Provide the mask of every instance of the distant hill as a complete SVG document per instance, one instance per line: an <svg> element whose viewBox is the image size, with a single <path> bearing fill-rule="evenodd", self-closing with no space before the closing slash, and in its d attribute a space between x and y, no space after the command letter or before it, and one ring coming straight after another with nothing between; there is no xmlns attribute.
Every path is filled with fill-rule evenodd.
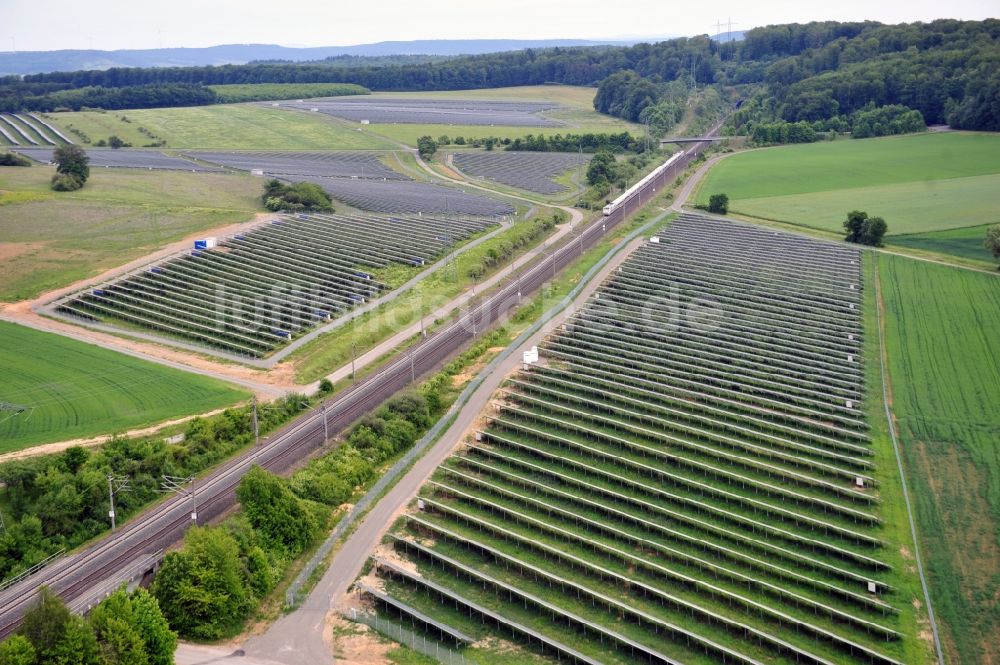
<svg viewBox="0 0 1000 665"><path fill-rule="evenodd" d="M634 44L637 40L619 41L602 41L571 39L537 40L477 39L473 40L433 40L391 41L349 46L311 47L297 48L266 44L236 44L197 48L168 48L106 51L102 50L72 50L9 52L0 53L0 75L44 73L57 71L100 70L116 67L164 67L242 64L254 61L311 61L346 55L372 57L396 55L428 55L439 56L472 55L533 48L612 45L621 46Z"/></svg>
<svg viewBox="0 0 1000 665"><path fill-rule="evenodd" d="M741 41L745 40L745 35L746 31L740 30L733 30L719 33L710 37L714 41L725 43Z"/></svg>

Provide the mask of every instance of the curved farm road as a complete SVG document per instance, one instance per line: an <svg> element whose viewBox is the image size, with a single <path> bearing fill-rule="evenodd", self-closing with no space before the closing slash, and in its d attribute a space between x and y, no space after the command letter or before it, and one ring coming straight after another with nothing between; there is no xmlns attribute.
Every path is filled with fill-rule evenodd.
<svg viewBox="0 0 1000 665"><path fill-rule="evenodd" d="M230 382L253 392L258 398L266 400L280 397L291 392L314 392L318 387L318 381L303 386L294 381L294 364L285 362L266 370L233 363L223 363L204 356L169 347L114 335L38 314L34 309L90 284L106 280L185 250L196 235L96 276L45 294L33 300L0 304L0 319L68 337L159 364ZM444 318L470 302L476 295L511 277L513 273L547 250L543 245L524 253L507 267L427 314L430 320ZM357 358L354 366L359 370L373 363L422 331L419 321L396 333ZM19 457L45 454L74 445L97 445L104 439L96 438L84 442L73 440L36 446L16 453ZM199 234L197 238L209 234L222 236L244 231L271 219L273 214L260 214L251 222L223 227ZM546 240L546 245L557 242L566 236L583 218L582 212L573 208L557 206L570 214L570 222L559 225L556 232ZM325 377L335 383L351 375L351 364L344 364ZM144 435L175 422L171 421L128 434ZM494 193L487 188L470 185Z"/></svg>
<svg viewBox="0 0 1000 665"><path fill-rule="evenodd" d="M91 284L102 282L189 249L194 239L208 235L223 236L245 231L267 222L275 216L271 213L259 213L252 221L229 225L201 232L172 243L157 251L92 277L46 293L35 299L13 303L0 303L0 319L46 332L53 333L168 366L227 381L248 389L262 398L272 398L283 394L294 386L280 373L266 373L246 367L221 363L210 359L169 348L109 334L39 315L34 309Z"/></svg>

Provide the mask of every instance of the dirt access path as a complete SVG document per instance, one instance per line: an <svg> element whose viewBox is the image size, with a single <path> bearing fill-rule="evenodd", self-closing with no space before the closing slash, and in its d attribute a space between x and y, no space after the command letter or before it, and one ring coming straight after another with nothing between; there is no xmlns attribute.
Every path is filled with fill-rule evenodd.
<svg viewBox="0 0 1000 665"><path fill-rule="evenodd" d="M269 369L257 368L221 361L212 357L100 331L41 315L35 309L89 285L105 281L188 249L195 238L214 235L220 237L246 231L271 220L275 215L262 213L250 222L219 227L170 244L162 249L96 276L44 294L35 299L13 303L0 303L0 319L68 337L159 364L229 382L249 390L262 400L274 399L292 392L314 392L318 387L318 381L308 384L298 384L295 380L295 364L284 361ZM572 208L557 206L570 215L570 221L559 226L544 244L521 255L510 265L479 284L471 287L429 314L431 320L445 318L458 309L468 304L476 295L511 277L514 272L546 251L546 245L559 242L584 218L582 212ZM365 368L422 331L420 321L400 330L356 359L355 366L358 370ZM97 437L92 439L56 442L15 452L19 458L55 452L74 445L99 445L108 437ZM344 364L325 377L334 383L351 375L352 369L350 364ZM127 435L147 435L183 419L131 431ZM477 187L495 194L487 188Z"/></svg>

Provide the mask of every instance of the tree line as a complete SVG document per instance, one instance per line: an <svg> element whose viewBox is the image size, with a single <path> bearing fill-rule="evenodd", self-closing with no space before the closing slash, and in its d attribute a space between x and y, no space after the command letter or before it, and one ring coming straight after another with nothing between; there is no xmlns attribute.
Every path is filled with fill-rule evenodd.
<svg viewBox="0 0 1000 665"><path fill-rule="evenodd" d="M77 86L72 83L33 82L7 77L0 80L0 112L30 111L45 112L66 110L75 111L90 109L113 110L189 106L200 106L241 101L271 100L297 96L294 91L273 87L252 91L215 90L199 83L185 83L169 82L111 86L95 85ZM366 94L370 91L359 86L336 84L315 92L324 96Z"/></svg>
<svg viewBox="0 0 1000 665"><path fill-rule="evenodd" d="M212 103L217 100L208 85L271 83L353 83L372 90L459 90L553 83L598 86L596 109L627 119L645 121L657 106L657 122L670 122L683 87L754 84L766 87L772 121L807 122L849 116L872 102L876 107L902 105L920 112L927 123L949 123L965 129L1000 130L1000 110L994 102L1000 90L1000 20L964 21L946 19L923 23L885 25L873 22L821 22L768 26L747 31L743 42L722 44L703 36L625 47L559 47L457 57L437 62L334 67L325 61L166 68L128 68L39 74L0 79L0 110L49 110L62 104L72 108L81 105L123 108L122 104L161 105Z"/></svg>
<svg viewBox="0 0 1000 665"><path fill-rule="evenodd" d="M748 134L755 145L767 145L814 142L832 134L849 132L852 138L866 138L920 132L926 130L926 123L920 112L901 105L893 105L877 107L872 102L847 117L837 116L829 119L810 122L803 120L792 122L779 119L771 121L766 121L767 116L760 113L760 107L752 102L739 109L730 123L734 132Z"/></svg>

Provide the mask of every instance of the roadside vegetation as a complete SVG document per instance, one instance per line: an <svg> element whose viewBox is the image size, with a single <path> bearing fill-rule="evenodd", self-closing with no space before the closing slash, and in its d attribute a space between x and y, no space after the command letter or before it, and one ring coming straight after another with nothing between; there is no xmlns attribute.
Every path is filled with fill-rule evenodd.
<svg viewBox="0 0 1000 665"><path fill-rule="evenodd" d="M984 246L990 253L994 259L1000 260L1000 224L987 227L984 242Z"/></svg>
<svg viewBox="0 0 1000 665"><path fill-rule="evenodd" d="M43 587L34 606L26 614L17 632L0 644L0 663L6 665L173 665L178 636L169 627L155 599L143 587L129 593L123 588L116 590L92 609L86 617L73 614L58 596Z"/></svg>
<svg viewBox="0 0 1000 665"><path fill-rule="evenodd" d="M29 167L32 165L32 161L16 153L10 152L2 152L0 155L0 166Z"/></svg>
<svg viewBox="0 0 1000 665"><path fill-rule="evenodd" d="M878 247L882 246L882 240L888 229L886 221L880 217L869 217L867 212L854 210L848 213L843 225L846 232L845 241L852 243Z"/></svg>
<svg viewBox="0 0 1000 665"><path fill-rule="evenodd" d="M60 550L74 548L109 529L107 474L129 478L130 491L117 496L115 508L119 524L162 496L159 492L162 475L185 477L196 475L254 443L251 409L248 405L228 409L215 416L193 419L179 429L182 441L169 444L163 435L133 438L119 437L94 448L71 447L60 453L23 458L0 464L0 507L3 511L5 528L0 534L0 580L23 571ZM305 409L306 397L293 394L259 410L259 429L265 435ZM135 370L129 375L133 378L143 370Z"/></svg>
<svg viewBox="0 0 1000 665"><path fill-rule="evenodd" d="M492 331L413 390L399 394L354 425L330 451L310 461L286 479L256 467L245 475L237 491L240 511L217 526L192 528L186 535L182 548L167 555L152 588L172 628L185 638L215 640L239 634L251 618L260 614L269 595L286 583L298 557L312 549L345 515L350 505L364 494L386 469L417 442L451 406L469 378L468 369L484 361L513 337L503 326Z"/></svg>

